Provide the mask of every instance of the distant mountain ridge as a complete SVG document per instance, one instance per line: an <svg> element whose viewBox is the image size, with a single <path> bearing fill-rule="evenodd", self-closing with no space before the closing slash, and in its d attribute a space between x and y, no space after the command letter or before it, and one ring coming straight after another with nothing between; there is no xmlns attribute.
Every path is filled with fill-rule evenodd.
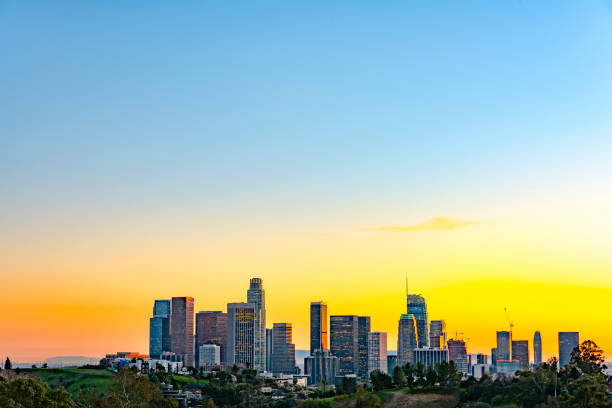
<svg viewBox="0 0 612 408"><path fill-rule="evenodd" d="M95 365L99 363L100 359L99 357L75 356L57 356L43 360L43 363L46 363L50 366L58 366L62 367L65 366L80 366L88 364L92 364Z"/></svg>

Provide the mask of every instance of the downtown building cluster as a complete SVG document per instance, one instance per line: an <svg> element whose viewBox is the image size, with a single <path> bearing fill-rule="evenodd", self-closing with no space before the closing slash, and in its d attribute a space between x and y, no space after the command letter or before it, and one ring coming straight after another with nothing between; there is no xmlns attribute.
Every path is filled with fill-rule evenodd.
<svg viewBox="0 0 612 408"><path fill-rule="evenodd" d="M328 315L327 303L322 301L310 302L310 353L304 360L304 373L296 365L292 323L285 322L273 323L271 328L266 327L265 293L261 278L251 278L245 302L228 303L225 311L194 311L194 299L189 297L155 300L150 325L150 359L168 367L222 368L229 369L235 365L252 368L265 375L305 380L309 384L338 384L345 377L353 378L358 382L367 382L372 371L378 370L391 375L395 367L408 364L430 366L443 362L453 362L461 373L478 378L486 374L501 374L512 375L519 370L527 370L542 363L542 343L540 333L536 331L533 341L534 362L530 364L529 341L513 339L511 322L509 331L497 331L496 345L489 354L468 354L466 342L457 335L448 339L445 320L429 320L425 298L417 294L406 293L406 313L401 314L398 321L397 354L388 353L387 332L371 331L371 317L354 315ZM559 332L559 363L561 367L568 364L572 351L579 343L578 332Z"/></svg>
<svg viewBox="0 0 612 408"><path fill-rule="evenodd" d="M236 365L254 369L260 372L268 372L280 375L296 375L295 346L292 342L292 323L274 323L272 329L266 329L265 292L262 279L252 277L246 295L246 302L227 303L226 311L200 311L195 314L193 297L176 297L154 301L153 315L150 319L149 351L151 360L158 361L165 366L169 361L175 369L180 367L211 368L216 367L227 368Z"/></svg>

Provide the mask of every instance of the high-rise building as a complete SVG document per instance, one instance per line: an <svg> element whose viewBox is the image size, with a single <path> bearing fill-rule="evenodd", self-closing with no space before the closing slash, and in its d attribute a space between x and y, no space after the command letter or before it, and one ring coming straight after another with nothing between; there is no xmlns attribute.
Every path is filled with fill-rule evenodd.
<svg viewBox="0 0 612 408"><path fill-rule="evenodd" d="M494 367L496 365L497 361L497 348L492 348L491 351L491 363Z"/></svg>
<svg viewBox="0 0 612 408"><path fill-rule="evenodd" d="M442 348L417 348L413 350L413 358L414 364L422 363L425 367L432 366L436 364L444 361L448 361L448 354L449 350Z"/></svg>
<svg viewBox="0 0 612 408"><path fill-rule="evenodd" d="M221 360L220 356L221 350L220 346L213 344L203 344L198 347L199 349L198 353L199 359L198 361L199 367L220 365Z"/></svg>
<svg viewBox="0 0 612 408"><path fill-rule="evenodd" d="M193 297L173 297L171 301L170 333L171 347L171 352L180 356L186 367L194 367L194 301Z"/></svg>
<svg viewBox="0 0 612 408"><path fill-rule="evenodd" d="M539 331L536 331L534 335L533 346L534 359L534 363L536 366L541 364L542 362L542 343L541 336Z"/></svg>
<svg viewBox="0 0 612 408"><path fill-rule="evenodd" d="M392 375L394 370L397 365L398 361L397 355L389 355L388 353L387 358L387 373L388 375Z"/></svg>
<svg viewBox="0 0 612 408"><path fill-rule="evenodd" d="M368 349L368 337L370 333L370 320L371 320L369 316L358 316L358 334L359 356L359 368L358 375L362 381L366 381L369 377L368 364L369 364Z"/></svg>
<svg viewBox="0 0 612 408"><path fill-rule="evenodd" d="M387 370L387 332L370 332L368 336L368 373L377 370L379 370L386 374Z"/></svg>
<svg viewBox="0 0 612 408"><path fill-rule="evenodd" d="M272 350L272 372L275 374L295 374L296 370L295 357L295 346L292 342L292 323L274 323L272 331L273 343Z"/></svg>
<svg viewBox="0 0 612 408"><path fill-rule="evenodd" d="M417 338L417 328L416 321L412 315L403 314L399 320L398 329L398 343L397 347L398 359L398 365L402 368L407 362L413 363L413 355L412 350L418 347Z"/></svg>
<svg viewBox="0 0 612 408"><path fill-rule="evenodd" d="M496 361L501 361L499 360L508 361L511 359L511 333L507 331L497 331L496 335L497 339L496 356Z"/></svg>
<svg viewBox="0 0 612 408"><path fill-rule="evenodd" d="M520 370L524 371L529 370L529 348L527 340L512 340L512 360L519 361L520 365Z"/></svg>
<svg viewBox="0 0 612 408"><path fill-rule="evenodd" d="M170 351L170 322L171 304L170 300L154 300L153 316L150 320L150 338L149 353L152 358L159 358L164 351Z"/></svg>
<svg viewBox="0 0 612 408"><path fill-rule="evenodd" d="M266 328L266 371L268 372L272 372L272 363L273 341L273 329Z"/></svg>
<svg viewBox="0 0 612 408"><path fill-rule="evenodd" d="M482 364L486 365L487 363L487 355L482 353L480 353L476 355L476 364Z"/></svg>
<svg viewBox="0 0 612 408"><path fill-rule="evenodd" d="M247 292L247 302L255 305L255 318L254 351L254 355L253 368L259 371L264 371L266 366L266 349L265 333L266 325L265 292L263 288L263 282L261 278L252 278L250 281L250 286Z"/></svg>
<svg viewBox="0 0 612 408"><path fill-rule="evenodd" d="M170 344L169 321L170 319L168 315L159 315L150 318L150 337L149 354L152 359L159 359L162 353L166 351L170 351Z"/></svg>
<svg viewBox="0 0 612 408"><path fill-rule="evenodd" d="M196 354L195 359L199 362L199 350L201 345L208 344L214 344L220 346L220 360L225 362L225 346L227 331L227 314L220 311L201 311L196 314L195 332L196 330L195 339Z"/></svg>
<svg viewBox="0 0 612 408"><path fill-rule="evenodd" d="M417 331L417 347L423 348L429 346L428 319L426 301L422 296L413 294L407 294L407 315L411 316L415 319Z"/></svg>
<svg viewBox="0 0 612 408"><path fill-rule="evenodd" d="M170 316L171 312L171 302L168 298L163 300L154 300L153 316Z"/></svg>
<svg viewBox="0 0 612 408"><path fill-rule="evenodd" d="M317 384L325 380L327 384L334 384L338 375L340 374L339 364L339 360L337 357L330 354L330 350L324 349L317 349L312 354L312 355L304 359L304 369L305 373L308 377L308 384Z"/></svg>
<svg viewBox="0 0 612 408"><path fill-rule="evenodd" d="M339 375L350 375L352 374L359 375L359 364L360 360L359 347L359 320L358 316L352 315L345 315L341 316L330 316L330 350L332 355L338 357L339 361Z"/></svg>
<svg viewBox="0 0 612 408"><path fill-rule="evenodd" d="M328 349L328 336L327 313L327 303L320 301L322 302L311 302L310 307L310 354L313 355L314 351L320 349Z"/></svg>
<svg viewBox="0 0 612 408"><path fill-rule="evenodd" d="M243 364L253 368L254 354L255 322L256 312L256 305L251 303L227 303L227 318L226 351L226 362L232 364Z"/></svg>
<svg viewBox="0 0 612 408"><path fill-rule="evenodd" d="M571 358L571 354L575 347L579 345L579 332L558 332L559 354L559 367L563 367L569 364Z"/></svg>
<svg viewBox="0 0 612 408"><path fill-rule="evenodd" d="M449 339L447 343L448 347L448 355L449 361L454 361L457 368L461 373L469 374L469 366L468 362L466 345L463 340L453 339Z"/></svg>
<svg viewBox="0 0 612 408"><path fill-rule="evenodd" d="M444 320L432 320L430 323L430 331L429 335L430 341L430 348L446 348L446 325Z"/></svg>

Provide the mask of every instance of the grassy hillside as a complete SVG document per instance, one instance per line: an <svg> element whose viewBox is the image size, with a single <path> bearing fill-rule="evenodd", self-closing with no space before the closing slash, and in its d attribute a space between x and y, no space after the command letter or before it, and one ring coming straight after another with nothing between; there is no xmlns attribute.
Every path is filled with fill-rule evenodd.
<svg viewBox="0 0 612 408"><path fill-rule="evenodd" d="M85 391L90 388L94 388L102 392L109 390L112 379L115 374L107 370L83 369L66 369L52 368L44 369L41 368L37 369L23 369L22 372L29 376L36 377L44 381L54 388L62 386L75 397L79 390Z"/></svg>

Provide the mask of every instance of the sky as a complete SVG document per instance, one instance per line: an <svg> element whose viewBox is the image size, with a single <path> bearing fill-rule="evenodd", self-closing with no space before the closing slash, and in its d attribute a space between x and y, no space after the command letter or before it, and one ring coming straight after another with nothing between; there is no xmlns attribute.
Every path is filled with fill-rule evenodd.
<svg viewBox="0 0 612 408"><path fill-rule="evenodd" d="M330 314L371 315L373 330L389 332L389 349L396 349L397 321L405 309L405 276L411 291L426 297L430 319L445 319L450 337L465 338L469 352L489 352L495 345L495 330L507 330L506 307L514 324L514 338L532 341L535 330L541 330L545 358L558 354L557 331L579 331L581 339L592 339L612 356L612 159L612 1L504 1L167 2L155 1L29 2L0 0L0 310L0 356L27 362L60 355L100 356L117 351L148 351L148 323L154 299L193 295L196 310L225 310L227 302L245 301L249 277L264 278L268 323L292 322L297 349L308 349L309 302L326 300Z"/></svg>

